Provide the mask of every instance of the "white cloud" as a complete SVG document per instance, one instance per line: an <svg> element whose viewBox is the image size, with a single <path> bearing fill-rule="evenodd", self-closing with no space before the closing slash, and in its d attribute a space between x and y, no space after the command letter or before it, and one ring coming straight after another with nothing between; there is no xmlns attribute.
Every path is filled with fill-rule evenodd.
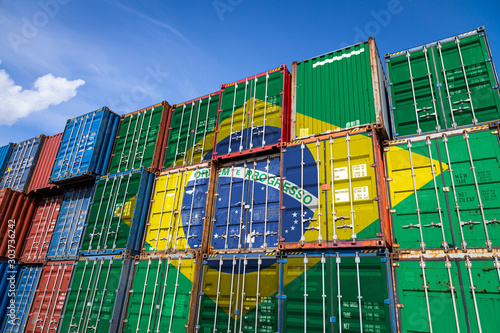
<svg viewBox="0 0 500 333"><path fill-rule="evenodd" d="M49 107L68 101L76 96L78 87L82 86L86 82L80 79L70 81L62 77L55 77L51 74L47 74L39 78L34 82L33 89L27 90L16 84L10 76L4 69L0 69L0 125L12 125L19 119L26 117L33 112L45 110Z"/></svg>

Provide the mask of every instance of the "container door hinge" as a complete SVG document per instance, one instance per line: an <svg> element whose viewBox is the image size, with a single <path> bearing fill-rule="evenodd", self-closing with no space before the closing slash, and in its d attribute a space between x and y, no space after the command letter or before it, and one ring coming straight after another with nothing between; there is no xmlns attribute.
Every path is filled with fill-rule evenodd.
<svg viewBox="0 0 500 333"><path fill-rule="evenodd" d="M278 264L287 263L287 259L283 259L281 260L277 260L277 262Z"/></svg>
<svg viewBox="0 0 500 333"><path fill-rule="evenodd" d="M385 301L384 299L384 304L386 304L390 305L391 304L391 300L390 299L386 299Z"/></svg>
<svg viewBox="0 0 500 333"><path fill-rule="evenodd" d="M388 261L387 258L382 258L379 260L383 263L386 263Z"/></svg>
<svg viewBox="0 0 500 333"><path fill-rule="evenodd" d="M330 317L330 323L336 323L336 317Z"/></svg>
<svg viewBox="0 0 500 333"><path fill-rule="evenodd" d="M499 87L499 85L494 86L491 88L495 89L498 89Z"/></svg>
<svg viewBox="0 0 500 333"><path fill-rule="evenodd" d="M404 308L404 304L396 304L396 308Z"/></svg>
<svg viewBox="0 0 500 333"><path fill-rule="evenodd" d="M202 296L206 294L203 292L199 292L199 296Z"/></svg>
<svg viewBox="0 0 500 333"><path fill-rule="evenodd" d="M491 62L492 60L492 58L489 58L485 59L485 62Z"/></svg>

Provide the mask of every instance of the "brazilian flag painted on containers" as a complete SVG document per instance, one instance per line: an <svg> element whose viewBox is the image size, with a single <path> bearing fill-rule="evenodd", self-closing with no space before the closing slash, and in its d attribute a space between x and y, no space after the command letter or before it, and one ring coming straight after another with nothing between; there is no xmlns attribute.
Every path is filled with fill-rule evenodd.
<svg viewBox="0 0 500 333"><path fill-rule="evenodd" d="M214 157L221 158L241 153L266 149L284 142L288 142L290 137L290 99L289 94L291 77L286 66L283 65L277 68L254 76L221 86L221 93L215 137Z"/></svg>
<svg viewBox="0 0 500 333"><path fill-rule="evenodd" d="M150 196L153 184L154 174L142 168L135 170L101 177L96 183L93 201L91 206L80 253L85 255L106 254L119 254L126 251L139 252L146 221Z"/></svg>
<svg viewBox="0 0 500 333"><path fill-rule="evenodd" d="M206 164L200 164L195 166L170 170L162 173L156 179L149 221L146 228L143 251L156 253L160 252L169 253L178 251L199 250L202 245L202 239L207 201L207 196L210 173L210 167Z"/></svg>

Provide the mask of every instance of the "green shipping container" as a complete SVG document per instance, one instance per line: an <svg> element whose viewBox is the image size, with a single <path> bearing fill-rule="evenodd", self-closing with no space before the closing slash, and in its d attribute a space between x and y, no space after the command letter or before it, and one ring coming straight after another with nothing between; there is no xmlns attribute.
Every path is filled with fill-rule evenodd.
<svg viewBox="0 0 500 333"><path fill-rule="evenodd" d="M484 28L481 27L475 30L452 37L410 49L385 55L388 75L394 138L411 136L468 126L500 119L500 93L498 80Z"/></svg>
<svg viewBox="0 0 500 333"><path fill-rule="evenodd" d="M321 133L372 123L376 123L377 127L386 131L386 135L390 135L389 116L385 75L374 38L370 38L368 41L292 64L292 139L302 138Z"/></svg>
<svg viewBox="0 0 500 333"><path fill-rule="evenodd" d="M186 332L186 326L188 322L191 295L195 276L195 268L196 260L191 257L187 258L176 256L161 258L144 258L135 262L133 281L129 294L126 313L122 333L149 332Z"/></svg>
<svg viewBox="0 0 500 333"><path fill-rule="evenodd" d="M482 126L399 140L391 141L385 149L385 161L389 183L389 193L391 206L394 243L402 249L439 249L446 250L460 248L464 249L486 247L490 249L500 247L500 147L497 127Z"/></svg>
<svg viewBox="0 0 500 333"><path fill-rule="evenodd" d="M282 303L282 309L281 332L287 333L296 332L372 332L377 333L394 331L395 327L392 295L392 282L390 278L390 269L387 257L374 250L359 250L347 252L335 252L308 254L299 252L291 253L282 259L282 275L283 292L280 296Z"/></svg>
<svg viewBox="0 0 500 333"><path fill-rule="evenodd" d="M195 164L211 160L214 145L217 116L219 105L220 91L214 93L179 104L174 105L168 121L168 137L164 154L162 169L166 169Z"/></svg>
<svg viewBox="0 0 500 333"><path fill-rule="evenodd" d="M164 101L158 104L127 114L121 116L120 123L113 150L108 170L108 174L113 174L143 167L156 171L159 167L160 157L165 139L165 134L170 106L167 102Z"/></svg>
<svg viewBox="0 0 500 333"><path fill-rule="evenodd" d="M93 259L83 257L77 262L70 287L67 293L67 301L60 320L59 332L83 333L92 332L98 333L117 332L121 321L123 308L122 304L126 301L127 292L130 284L130 278L133 267L133 260L120 257L107 256Z"/></svg>
<svg viewBox="0 0 500 333"><path fill-rule="evenodd" d="M393 267L396 289L396 300L398 332L497 332L500 325L500 297L499 288L500 265L497 254L492 257L479 259L460 258L458 259L446 256L436 259L427 259L422 257L411 260L399 260L393 262Z"/></svg>

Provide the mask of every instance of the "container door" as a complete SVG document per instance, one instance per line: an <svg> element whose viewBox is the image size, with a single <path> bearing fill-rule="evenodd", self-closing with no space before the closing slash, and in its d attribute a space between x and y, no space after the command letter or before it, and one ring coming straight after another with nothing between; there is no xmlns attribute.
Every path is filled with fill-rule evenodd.
<svg viewBox="0 0 500 333"><path fill-rule="evenodd" d="M276 248L278 244L279 212L279 190L280 160L277 156L258 160L251 160L222 167L219 171L215 212L215 219L212 232L212 241L211 246L215 249L255 249Z"/></svg>
<svg viewBox="0 0 500 333"><path fill-rule="evenodd" d="M256 257L239 256L209 259L204 266L201 281L201 293L198 305L197 332L211 332L218 331L274 333L278 331L278 300L277 296L279 292L279 266L276 262L276 258L265 258L265 254Z"/></svg>
<svg viewBox="0 0 500 333"><path fill-rule="evenodd" d="M450 214L457 241L457 245L463 248L472 247L500 247L500 208L498 204L500 196L499 186L500 182L500 149L498 136L490 131L482 131L480 132L467 132L463 134L449 137L445 136L438 142L442 161L448 166L445 176L446 185L451 194L450 202L451 210Z"/></svg>

